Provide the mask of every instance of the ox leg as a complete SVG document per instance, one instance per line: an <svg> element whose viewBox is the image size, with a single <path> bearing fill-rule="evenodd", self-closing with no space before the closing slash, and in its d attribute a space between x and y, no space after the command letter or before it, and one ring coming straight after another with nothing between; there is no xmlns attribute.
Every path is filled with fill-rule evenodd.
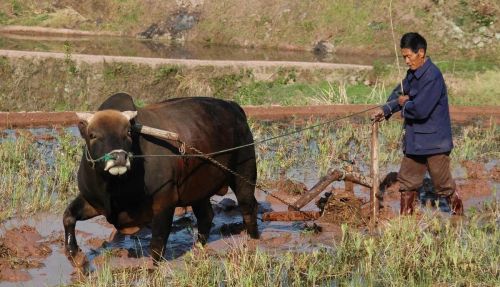
<svg viewBox="0 0 500 287"><path fill-rule="evenodd" d="M198 230L198 241L204 246L207 242L212 224L212 219L213 221L214 214L210 200L210 198L206 198L208 199L201 200L192 205L193 211L195 215L197 220Z"/></svg>
<svg viewBox="0 0 500 287"><path fill-rule="evenodd" d="M166 207L161 210L154 215L152 223L151 254L155 264L162 259L165 251L165 246L167 242L171 229L175 209L175 205L174 207Z"/></svg>
<svg viewBox="0 0 500 287"><path fill-rule="evenodd" d="M236 196L238 201L238 204L242 212L243 218L244 223L247 231L251 238L258 239L259 235L257 223L257 218L258 204L255 198L254 193L254 186L236 177L234 184L230 185Z"/></svg>
<svg viewBox="0 0 500 287"><path fill-rule="evenodd" d="M78 247L75 234L75 227L77 221L86 220L94 217L100 215L98 211L91 206L80 194L69 204L64 213L63 218L63 222L65 233L65 250L68 256L72 257L76 255L79 250Z"/></svg>

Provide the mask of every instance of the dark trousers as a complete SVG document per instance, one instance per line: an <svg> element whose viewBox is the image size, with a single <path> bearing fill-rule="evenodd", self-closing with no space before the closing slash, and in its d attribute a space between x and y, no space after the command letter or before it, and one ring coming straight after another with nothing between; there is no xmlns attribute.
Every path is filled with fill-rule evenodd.
<svg viewBox="0 0 500 287"><path fill-rule="evenodd" d="M441 197L448 197L454 193L456 186L451 174L449 153L443 153L445 154L425 155L407 155L403 158L398 176L398 180L400 184L400 192L415 191L422 185L425 172L428 171L434 186L437 195Z"/></svg>

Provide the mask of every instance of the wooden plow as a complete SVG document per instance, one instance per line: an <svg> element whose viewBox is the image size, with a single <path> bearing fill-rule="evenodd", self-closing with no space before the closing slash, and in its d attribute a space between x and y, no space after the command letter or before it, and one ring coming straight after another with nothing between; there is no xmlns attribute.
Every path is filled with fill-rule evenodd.
<svg viewBox="0 0 500 287"><path fill-rule="evenodd" d="M379 147L378 138L378 130L379 122L372 123L371 144L371 161L370 176L368 177L352 170L352 167L344 170L336 169L329 170L326 175L321 178L310 190L288 207L288 211L272 212L263 213L263 221L299 221L314 220L319 218L323 215L318 211L301 211L301 209L321 194L329 185L335 181L345 181L345 192L353 194L353 184L361 185L370 189L370 215L371 223L376 223L379 211L379 201L377 195L379 192L379 177L378 154Z"/></svg>
<svg viewBox="0 0 500 287"><path fill-rule="evenodd" d="M353 185L358 184L371 189L370 197L371 223L376 223L379 210L379 204L377 196L379 192L379 177L378 154L379 147L378 140L378 122L372 123L371 144L371 160L370 177L365 176L357 172L353 171L352 167L344 170L336 169L331 169L305 194L293 203L289 205L288 211L264 213L262 219L265 221L299 221L314 220L319 218L323 215L318 211L302 211L301 209L313 200L319 195L334 181L345 181L345 191L353 195ZM135 125L132 129L142 134L149 135L166 140L181 142L179 138L178 134L171 132L141 125ZM181 148L183 153L185 148L182 143ZM351 215L356 217L356 214Z"/></svg>

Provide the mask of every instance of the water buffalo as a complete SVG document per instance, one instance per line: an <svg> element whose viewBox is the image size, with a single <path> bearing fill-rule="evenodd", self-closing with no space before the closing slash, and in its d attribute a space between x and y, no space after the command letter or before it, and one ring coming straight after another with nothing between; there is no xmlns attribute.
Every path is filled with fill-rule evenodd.
<svg viewBox="0 0 500 287"><path fill-rule="evenodd" d="M75 223L101 214L123 234L133 234L143 226L152 224L151 256L157 261L162 257L171 228L175 206L191 206L197 219L199 241L205 243L209 235L213 217L210 196L226 192L228 185L234 191L241 209L247 233L253 238L258 238L257 218L257 202L254 195L254 186L205 159L197 157L147 157L147 155L179 155L179 147L176 143L135 132L132 128L139 124L177 133L181 140L205 153L209 153L252 143L253 139L244 111L234 102L202 97L172 99L140 109L136 108L130 96L121 92L107 99L95 114L79 114L79 130L86 144L78 171L78 186L80 193L69 205L64 212L65 246L67 254L72 257L79 251L75 236ZM244 148L212 156L219 162L252 182L256 182L256 160L253 144ZM186 153L193 153L187 148Z"/></svg>

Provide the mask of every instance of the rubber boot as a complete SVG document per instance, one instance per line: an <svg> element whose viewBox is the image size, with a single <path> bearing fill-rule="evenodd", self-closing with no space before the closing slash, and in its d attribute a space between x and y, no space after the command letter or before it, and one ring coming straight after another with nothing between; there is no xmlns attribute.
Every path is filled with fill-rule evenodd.
<svg viewBox="0 0 500 287"><path fill-rule="evenodd" d="M452 216L453 215L457 215L461 216L464 215L464 210L462 200L461 200L456 192L453 193L453 194L447 197L446 198L448 204L450 208Z"/></svg>
<svg viewBox="0 0 500 287"><path fill-rule="evenodd" d="M415 191L407 191L403 192L399 192L401 193L400 208L400 214L403 215L412 215L414 211L415 201L417 197L417 192Z"/></svg>

